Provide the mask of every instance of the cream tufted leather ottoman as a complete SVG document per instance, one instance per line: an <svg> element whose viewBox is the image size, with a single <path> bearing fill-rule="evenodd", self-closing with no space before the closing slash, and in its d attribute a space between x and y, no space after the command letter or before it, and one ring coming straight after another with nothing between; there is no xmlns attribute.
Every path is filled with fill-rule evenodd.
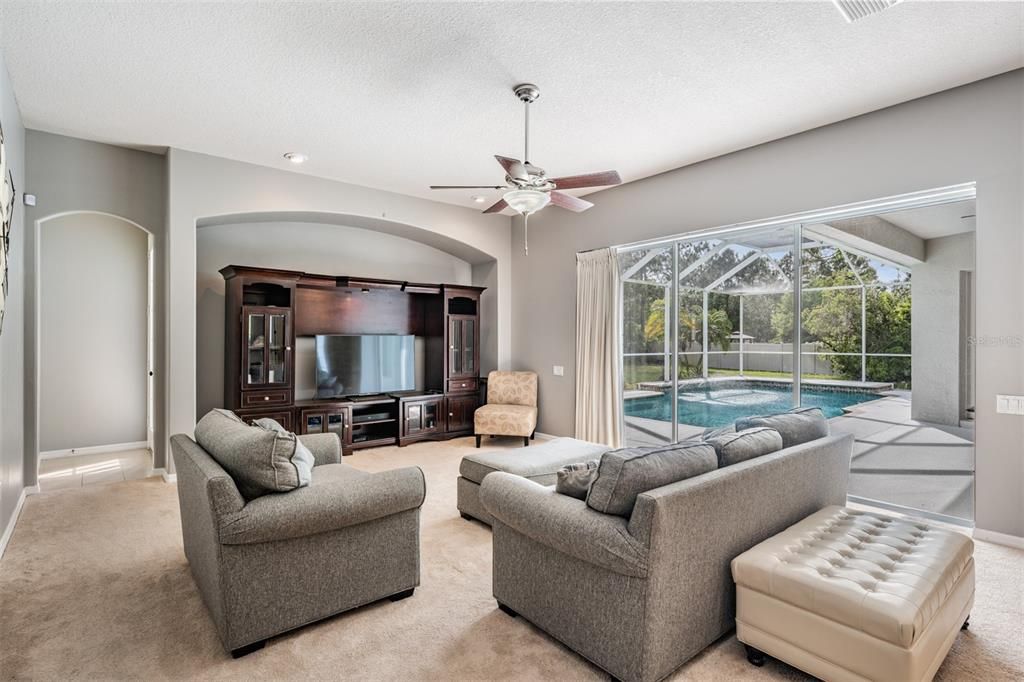
<svg viewBox="0 0 1024 682"><path fill-rule="evenodd" d="M737 591L737 638L748 647L748 659L756 665L764 664L763 652L824 680L857 680L914 681L931 679L947 654L959 630L966 625L974 597L975 583L972 540L964 534L942 529L922 519L900 519L833 506L825 508L735 558L731 565Z"/></svg>

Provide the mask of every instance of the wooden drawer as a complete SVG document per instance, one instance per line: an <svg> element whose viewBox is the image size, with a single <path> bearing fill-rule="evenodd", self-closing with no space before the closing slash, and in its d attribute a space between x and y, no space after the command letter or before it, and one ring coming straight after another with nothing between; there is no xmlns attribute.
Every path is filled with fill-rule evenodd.
<svg viewBox="0 0 1024 682"><path fill-rule="evenodd" d="M270 410L265 411L261 410L248 410L246 411L238 411L238 416L246 422L250 424L259 419L264 418L269 418L276 421L287 430L293 430L293 415L291 410L280 411Z"/></svg>
<svg viewBox="0 0 1024 682"><path fill-rule="evenodd" d="M291 404L291 395L289 390L268 390L266 391L243 391L241 398L242 408L255 408L272 407Z"/></svg>
<svg viewBox="0 0 1024 682"><path fill-rule="evenodd" d="M447 381L447 393L462 393L477 392L479 385L479 380L476 378L467 378L465 379L451 379Z"/></svg>

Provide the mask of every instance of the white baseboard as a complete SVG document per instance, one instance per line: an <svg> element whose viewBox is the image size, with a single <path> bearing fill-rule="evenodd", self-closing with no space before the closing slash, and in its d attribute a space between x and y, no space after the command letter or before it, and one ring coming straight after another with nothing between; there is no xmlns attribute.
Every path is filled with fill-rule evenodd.
<svg viewBox="0 0 1024 682"><path fill-rule="evenodd" d="M150 444L146 441L134 442L76 448L40 452L40 460L60 458L72 456L82 456L112 452L116 452L141 449L147 449Z"/></svg>
<svg viewBox="0 0 1024 682"><path fill-rule="evenodd" d="M545 439L554 439L560 437L553 435L537 431L535 434L538 437Z"/></svg>
<svg viewBox="0 0 1024 682"><path fill-rule="evenodd" d="M176 483L176 474L167 472L166 468L162 467L149 469L148 477L160 476L165 483Z"/></svg>
<svg viewBox="0 0 1024 682"><path fill-rule="evenodd" d="M1024 549L1024 537L1023 537L975 528L972 535L975 539L1019 549Z"/></svg>
<svg viewBox="0 0 1024 682"><path fill-rule="evenodd" d="M12 515L0 538L0 558L2 558L9 542L12 536L27 496L34 494L38 492L38 486L30 486L22 489Z"/></svg>

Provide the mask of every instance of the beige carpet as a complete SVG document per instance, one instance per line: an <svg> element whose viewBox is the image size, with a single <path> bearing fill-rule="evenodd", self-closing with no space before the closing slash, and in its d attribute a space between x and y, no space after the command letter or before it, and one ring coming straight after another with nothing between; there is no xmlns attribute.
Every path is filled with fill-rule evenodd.
<svg viewBox="0 0 1024 682"><path fill-rule="evenodd" d="M367 451L345 460L368 471L417 464L427 473L427 497L422 516L422 585L410 600L374 604L271 640L265 649L235 662L224 653L191 578L182 552L176 489L156 478L60 491L29 497L5 557L0 562L0 677L7 679L308 679L345 678L371 680L604 679L608 676L521 619L511 619L497 610L491 596L490 532L485 526L461 519L455 508L455 481L460 457L473 449L470 439ZM937 678L945 680L1004 680L1024 678L1024 552L978 542L978 593L969 631L960 635ZM673 680L806 679L800 673L774 660L759 670L748 665L738 642L729 635L674 673Z"/></svg>

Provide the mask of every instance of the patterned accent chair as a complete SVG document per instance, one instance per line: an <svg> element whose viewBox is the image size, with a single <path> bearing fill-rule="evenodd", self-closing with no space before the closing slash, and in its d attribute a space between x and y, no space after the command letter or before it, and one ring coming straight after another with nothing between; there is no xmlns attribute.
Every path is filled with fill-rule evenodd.
<svg viewBox="0 0 1024 682"><path fill-rule="evenodd" d="M474 415L474 432L476 439L476 448L480 447L482 436L521 436L526 447L535 434L538 412L537 407L538 380L536 372L526 371L493 371L488 374L487 387L487 404L477 409Z"/></svg>

